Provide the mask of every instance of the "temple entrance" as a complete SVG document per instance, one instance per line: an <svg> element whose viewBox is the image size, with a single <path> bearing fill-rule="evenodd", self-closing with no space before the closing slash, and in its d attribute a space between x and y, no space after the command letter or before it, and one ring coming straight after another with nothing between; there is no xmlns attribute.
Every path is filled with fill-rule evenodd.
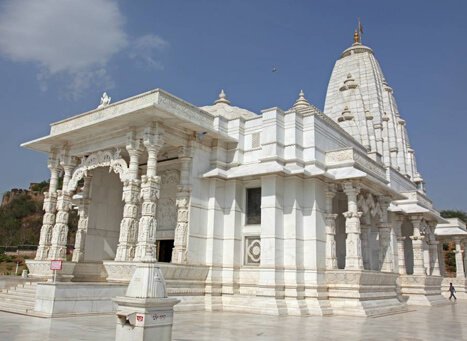
<svg viewBox="0 0 467 341"><path fill-rule="evenodd" d="M174 246L174 240L159 240L155 243L157 243L157 260L160 262L165 262L170 263L172 258L172 250Z"/></svg>
<svg viewBox="0 0 467 341"><path fill-rule="evenodd" d="M119 237L120 224L122 219L124 203L122 200L122 184L117 174L110 172L108 167L100 167L89 172L92 177L90 189L90 196L89 217L85 243L84 258L84 262L93 262L107 260L114 260L118 243Z"/></svg>

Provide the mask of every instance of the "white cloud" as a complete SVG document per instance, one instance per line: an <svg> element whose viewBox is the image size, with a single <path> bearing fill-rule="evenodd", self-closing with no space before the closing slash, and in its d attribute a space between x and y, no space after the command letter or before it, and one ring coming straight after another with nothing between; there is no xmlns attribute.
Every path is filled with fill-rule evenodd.
<svg viewBox="0 0 467 341"><path fill-rule="evenodd" d="M36 63L39 67L37 78L41 89L46 90L50 79L62 79L68 77L68 90L72 92L72 97L76 97L92 85L107 88L112 86L113 82L106 69L107 64L112 56L130 47L130 58L134 60L142 60L147 65L161 68L160 64L154 56L154 52L163 49L167 44L163 39L155 35L146 35L136 39L130 44L129 39L124 29L125 19L114 0L6 0L0 7L0 54L15 62L29 62Z"/></svg>
<svg viewBox="0 0 467 341"><path fill-rule="evenodd" d="M51 74L62 71L79 71L92 65L105 64L112 55L122 49L127 43L127 38L123 28L124 19L115 3L107 0L11 0L4 3L0 17L0 51L14 61L36 62L47 69Z"/></svg>
<svg viewBox="0 0 467 341"><path fill-rule="evenodd" d="M163 68L162 64L154 57L155 54L165 49L168 45L166 41L157 35L148 34L140 37L136 39L132 42L130 51L129 55L131 59L137 60L141 61L148 66L153 67L159 69Z"/></svg>

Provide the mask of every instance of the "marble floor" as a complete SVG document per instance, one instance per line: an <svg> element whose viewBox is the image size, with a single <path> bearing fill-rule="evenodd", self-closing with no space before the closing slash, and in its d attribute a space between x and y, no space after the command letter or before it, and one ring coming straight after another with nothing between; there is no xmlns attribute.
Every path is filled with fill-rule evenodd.
<svg viewBox="0 0 467 341"><path fill-rule="evenodd" d="M181 341L192 340L332 340L467 340L467 301L458 301L458 303L432 308L418 307L407 313L376 318L340 317L277 317L221 312L180 312L175 315L173 339ZM114 340L114 319L113 315L46 319L0 312L0 340L5 341L42 340Z"/></svg>

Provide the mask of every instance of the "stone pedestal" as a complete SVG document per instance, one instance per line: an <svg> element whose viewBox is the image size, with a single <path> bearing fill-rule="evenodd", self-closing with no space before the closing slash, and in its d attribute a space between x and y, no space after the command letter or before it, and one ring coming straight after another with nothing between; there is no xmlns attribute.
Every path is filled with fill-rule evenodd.
<svg viewBox="0 0 467 341"><path fill-rule="evenodd" d="M131 341L140 340L172 340L173 308L180 301L176 299L167 297L166 284L161 271L157 263L139 263L129 284L125 297L118 297L113 300L118 304L117 313L116 340L119 341L127 340Z"/></svg>
<svg viewBox="0 0 467 341"><path fill-rule="evenodd" d="M400 290L403 297L407 299L407 304L412 305L420 305L431 306L449 303L441 294L441 285L443 278L439 276L413 275L400 275L399 280Z"/></svg>
<svg viewBox="0 0 467 341"><path fill-rule="evenodd" d="M126 340L130 341L143 340L172 340L173 310L173 306L180 301L173 298L157 298L147 299L119 297L113 300L118 304L117 318L116 337L116 341L122 341Z"/></svg>
<svg viewBox="0 0 467 341"><path fill-rule="evenodd" d="M401 313L407 311L405 303L399 301L397 297L396 282L397 274L363 270L334 270L326 272L326 279L328 283L328 294L333 313L337 315L364 316L374 316L397 313Z"/></svg>

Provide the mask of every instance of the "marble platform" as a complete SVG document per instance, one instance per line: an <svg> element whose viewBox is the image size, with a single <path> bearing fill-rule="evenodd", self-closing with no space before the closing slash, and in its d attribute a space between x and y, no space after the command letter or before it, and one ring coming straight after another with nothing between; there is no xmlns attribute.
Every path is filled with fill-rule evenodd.
<svg viewBox="0 0 467 341"><path fill-rule="evenodd" d="M460 322L467 320L467 305L459 301L448 306L426 307L419 306L403 315L393 315L376 318L363 318L346 316L324 317L319 316L307 317L298 317L269 316L223 312L193 312L175 313L174 318L173 341L192 340L221 340L225 341L248 340L269 340L273 341L292 340L378 340L383 339L387 341L413 340L436 341L459 341L467 334L467 324ZM93 340L108 341L115 340L115 319L114 315L73 317L56 319L45 319L0 312L0 340L26 341L38 339L42 341L63 339L64 334L71 341L79 340L84 341Z"/></svg>
<svg viewBox="0 0 467 341"><path fill-rule="evenodd" d="M441 293L441 285L443 278L439 276L409 275L401 275L398 280L400 287L400 292L408 305L441 305L449 303Z"/></svg>

